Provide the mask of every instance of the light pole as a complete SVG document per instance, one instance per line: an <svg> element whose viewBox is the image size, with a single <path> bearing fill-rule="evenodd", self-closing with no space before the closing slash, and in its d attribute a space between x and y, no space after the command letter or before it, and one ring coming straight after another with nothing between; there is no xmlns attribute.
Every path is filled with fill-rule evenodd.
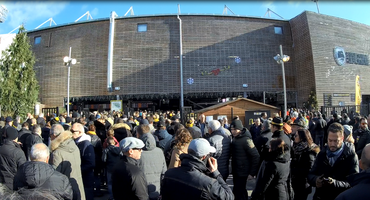
<svg viewBox="0 0 370 200"><path fill-rule="evenodd" d="M64 63L64 65L68 67L68 71L67 86L67 116L69 116L69 98L70 90L69 92L70 86L70 68L71 64L73 65L77 63L76 59L71 58L71 53L72 47L70 47L69 54L69 56L65 56L63 59Z"/></svg>
<svg viewBox="0 0 370 200"><path fill-rule="evenodd" d="M283 87L284 95L284 108L283 115L284 119L286 118L287 108L286 90L285 73L284 66L284 62L286 62L290 60L290 57L286 55L283 54L282 45L280 45L280 54L278 54L274 57L275 61L279 64L281 64L282 70Z"/></svg>

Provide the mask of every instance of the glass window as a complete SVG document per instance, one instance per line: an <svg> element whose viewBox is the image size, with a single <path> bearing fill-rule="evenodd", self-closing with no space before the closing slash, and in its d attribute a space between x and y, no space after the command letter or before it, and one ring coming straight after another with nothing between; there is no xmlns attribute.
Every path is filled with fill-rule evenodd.
<svg viewBox="0 0 370 200"><path fill-rule="evenodd" d="M41 36L36 36L38 37L34 37L34 44L40 44L41 42Z"/></svg>
<svg viewBox="0 0 370 200"><path fill-rule="evenodd" d="M147 24L138 24L137 28L138 30L138 32L146 32L147 30Z"/></svg>
<svg viewBox="0 0 370 200"><path fill-rule="evenodd" d="M275 34L279 34L282 35L283 33L283 28L279 26L275 26L274 28Z"/></svg>

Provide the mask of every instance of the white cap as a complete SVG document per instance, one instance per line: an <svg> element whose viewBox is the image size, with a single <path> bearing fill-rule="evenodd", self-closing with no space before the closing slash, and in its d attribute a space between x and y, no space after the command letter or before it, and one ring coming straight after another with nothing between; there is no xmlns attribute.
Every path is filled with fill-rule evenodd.
<svg viewBox="0 0 370 200"><path fill-rule="evenodd" d="M206 139L202 138L197 138L192 140L189 145L188 150L193 150L196 155L197 156L201 157L202 156L208 155L210 153L215 153L216 151L216 149L210 145L210 144Z"/></svg>

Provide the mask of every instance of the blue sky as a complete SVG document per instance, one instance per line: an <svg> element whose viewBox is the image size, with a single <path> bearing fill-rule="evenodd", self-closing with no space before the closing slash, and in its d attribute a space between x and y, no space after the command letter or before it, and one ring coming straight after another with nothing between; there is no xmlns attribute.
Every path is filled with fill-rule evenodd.
<svg viewBox="0 0 370 200"><path fill-rule="evenodd" d="M316 4L312 0L298 1L201 1L173 1L169 0L165 1L137 1L42 1L0 1L0 5L4 5L8 10L8 16L4 23L0 23L0 34L7 34L23 22L27 30L33 30L51 17L58 25L73 22L88 11L92 14L93 19L104 18L108 18L111 11L115 11L119 16L123 16L128 10L133 5L134 15L177 14L177 4L180 4L181 13L186 14L190 13L193 14L222 14L225 4L237 15L246 16L263 17L268 8L280 15L285 19L291 19L306 10L309 11L317 12ZM330 15L370 25L370 1L319 1L318 3L321 14ZM271 18L280 18L271 12ZM47 27L50 23L46 23L41 27ZM80 20L86 20L86 16Z"/></svg>

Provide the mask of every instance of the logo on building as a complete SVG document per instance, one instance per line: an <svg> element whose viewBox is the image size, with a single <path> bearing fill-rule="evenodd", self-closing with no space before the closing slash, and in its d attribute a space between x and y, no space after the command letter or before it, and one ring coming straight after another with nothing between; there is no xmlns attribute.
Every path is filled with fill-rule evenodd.
<svg viewBox="0 0 370 200"><path fill-rule="evenodd" d="M343 66L346 62L346 55L344 49L341 47L335 47L334 50L334 56L335 62L338 64L336 65Z"/></svg>

